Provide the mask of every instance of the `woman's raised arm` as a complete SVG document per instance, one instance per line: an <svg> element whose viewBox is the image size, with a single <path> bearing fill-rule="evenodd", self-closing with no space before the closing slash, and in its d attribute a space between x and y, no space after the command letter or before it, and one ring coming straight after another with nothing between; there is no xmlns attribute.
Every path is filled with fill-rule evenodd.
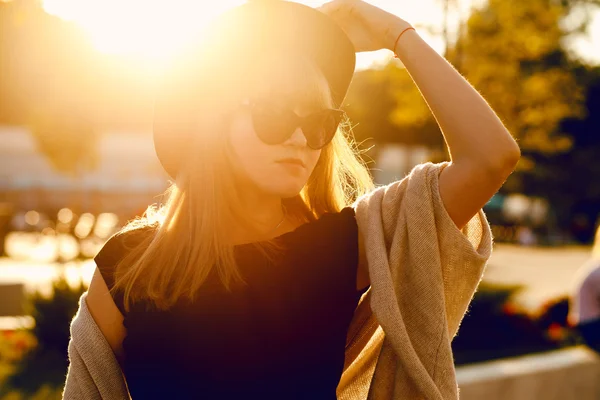
<svg viewBox="0 0 600 400"><path fill-rule="evenodd" d="M498 190L515 168L520 156L520 148L495 113L479 93L453 68L451 64L428 45L406 21L360 0L335 0L322 6L321 10L338 22L352 40L357 51L370 51L384 48L394 51L401 60L430 108L440 127L449 149L452 164L442 171L439 183L439 190L445 207L457 227L462 228L487 202Z"/></svg>

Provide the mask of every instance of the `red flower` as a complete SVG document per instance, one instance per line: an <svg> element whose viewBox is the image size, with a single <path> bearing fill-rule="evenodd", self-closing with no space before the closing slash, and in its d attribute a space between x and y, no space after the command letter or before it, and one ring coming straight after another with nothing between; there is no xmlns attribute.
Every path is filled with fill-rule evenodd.
<svg viewBox="0 0 600 400"><path fill-rule="evenodd" d="M559 324L555 322L549 326L549 327L547 331L548 335L551 339L555 341L559 341L563 339L565 335L565 333L563 327Z"/></svg>
<svg viewBox="0 0 600 400"><path fill-rule="evenodd" d="M502 312L505 314L510 316L515 315L518 313L518 309L516 305L515 304L510 302L506 302L503 306L502 308Z"/></svg>
<svg viewBox="0 0 600 400"><path fill-rule="evenodd" d="M22 351L27 348L27 343L25 339L21 338L15 342L15 347L20 351Z"/></svg>

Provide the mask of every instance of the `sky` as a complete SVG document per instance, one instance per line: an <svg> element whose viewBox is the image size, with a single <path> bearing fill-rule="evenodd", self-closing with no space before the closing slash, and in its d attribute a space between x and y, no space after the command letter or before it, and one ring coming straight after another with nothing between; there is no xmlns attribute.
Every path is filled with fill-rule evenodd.
<svg viewBox="0 0 600 400"><path fill-rule="evenodd" d="M244 2L243 0L215 0L211 1L191 0L171 0L167 2L163 0L44 0L44 7L47 12L67 20L71 20L82 26L95 46L102 52L129 55L152 61L159 64L184 45L186 40L215 16L226 9ZM399 16L413 24L418 30L421 25L442 26L442 9L440 0L369 0L370 3ZM567 47L573 51L575 55L589 62L600 64L600 11L596 11L587 37L580 37L567 43ZM391 52L383 50L378 52L359 54L357 58L357 68L362 69L378 63L384 62L392 56ZM460 20L467 17L470 7L478 5L485 0L458 0L459 8L450 18L455 28ZM444 43L440 37L420 29L419 34L438 52L444 52ZM302 3L312 6L319 6L325 2L321 0L303 0Z"/></svg>

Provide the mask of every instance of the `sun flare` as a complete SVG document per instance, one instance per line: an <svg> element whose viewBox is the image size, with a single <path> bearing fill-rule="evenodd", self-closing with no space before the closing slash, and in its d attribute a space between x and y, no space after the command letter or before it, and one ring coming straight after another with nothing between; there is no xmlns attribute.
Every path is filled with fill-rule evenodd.
<svg viewBox="0 0 600 400"><path fill-rule="evenodd" d="M224 11L248 1L259 1L257 0L172 0L168 2L155 0L42 0L44 9L48 13L77 24L85 33L95 48L102 53L123 56L136 61L136 65L152 69L160 67L188 43L199 35L211 20ZM370 2L398 15L402 10L412 21L432 20L432 9L429 3L407 9L402 4L407 0L380 0ZM390 58L389 52L383 50L375 52L357 54L357 68L361 69ZM320 6L328 0L295 0L312 7ZM441 43L433 43L437 49ZM431 41L426 32L425 39Z"/></svg>
<svg viewBox="0 0 600 400"><path fill-rule="evenodd" d="M44 8L48 13L73 22L82 28L96 49L104 53L122 55L135 58L144 63L148 61L155 65L167 60L199 34L209 21L227 9L243 3L249 0L172 0L168 2L155 0L42 0ZM373 4L405 18L418 26L437 27L442 21L441 8L436 0L427 0L414 4L406 0L368 0ZM574 39L570 44L578 55L595 63L600 62L599 52L592 51L598 46L598 32L600 25L600 11L596 11L591 26L590 33ZM384 51L358 54L357 67L364 68L372 64L389 58L389 54ZM444 45L442 36L429 34L425 29L420 34L438 51L443 51ZM460 13L464 18L472 6L481 4L485 0L459 0ZM322 4L328 0L295 0L314 7ZM459 17L455 15L450 20L455 20Z"/></svg>
<svg viewBox="0 0 600 400"><path fill-rule="evenodd" d="M160 61L170 56L187 43L189 39L199 34L209 21L225 10L244 2L239 0L200 1L196 0L173 0L168 2L153 0L44 0L43 5L46 12L77 24L84 30L96 48L103 53L125 55Z"/></svg>

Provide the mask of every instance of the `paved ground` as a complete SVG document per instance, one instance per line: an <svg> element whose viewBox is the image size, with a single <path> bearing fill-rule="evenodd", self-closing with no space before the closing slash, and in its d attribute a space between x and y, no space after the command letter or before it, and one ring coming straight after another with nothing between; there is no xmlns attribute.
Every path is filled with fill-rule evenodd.
<svg viewBox="0 0 600 400"><path fill-rule="evenodd" d="M568 293L578 268L589 259L590 248L586 247L546 248L530 248L508 245L496 245L485 274L484 281L494 283L518 284L526 286L517 299L526 307L534 307L547 300Z"/></svg>
<svg viewBox="0 0 600 400"><path fill-rule="evenodd" d="M568 293L569 287L578 268L588 259L590 249L585 247L573 247L549 249L545 248L528 248L499 244L495 248L483 281L494 283L520 284L526 287L517 299L527 307L534 307L548 299ZM28 290L38 289L47 290L49 281L57 276L62 268L55 265L40 263L16 262L6 258L0 258L0 285L4 283L24 283ZM84 282L89 282L95 265L92 261L85 261L81 269L74 263L64 268L68 279L73 282L83 278ZM7 300L0 297L0 302Z"/></svg>

